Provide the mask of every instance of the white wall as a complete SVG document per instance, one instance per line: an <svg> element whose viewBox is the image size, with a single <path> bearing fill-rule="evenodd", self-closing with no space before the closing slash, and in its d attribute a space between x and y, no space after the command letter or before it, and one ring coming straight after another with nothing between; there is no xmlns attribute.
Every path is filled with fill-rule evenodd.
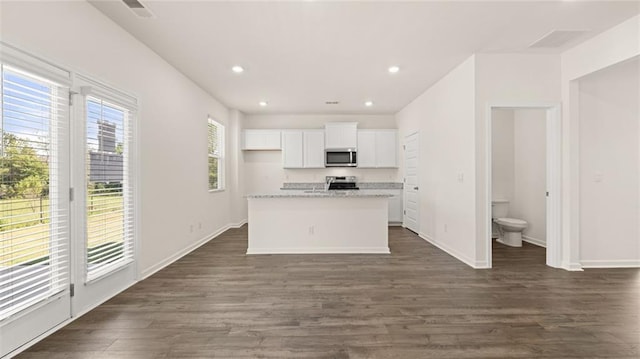
<svg viewBox="0 0 640 359"><path fill-rule="evenodd" d="M487 238L488 212L486 193L486 140L486 124L487 110L490 105L497 105L505 107L520 107L537 104L559 104L561 100L560 71L560 55L490 54L478 54L477 58L476 77L476 105L475 120L476 140L475 144L476 158L476 207L475 211L477 227L474 237L477 241L475 258L479 267L487 267L489 242Z"/></svg>
<svg viewBox="0 0 640 359"><path fill-rule="evenodd" d="M563 244L562 255L563 267L573 270L581 270L580 247L580 170L579 166L580 150L580 123L581 119L580 104L579 79L595 72L631 59L640 55L640 16L636 16L579 45L564 52L561 57L563 111L562 115L563 191L563 221L562 225L563 235Z"/></svg>
<svg viewBox="0 0 640 359"><path fill-rule="evenodd" d="M528 221L528 227L523 234L526 239L540 245L546 245L546 109L515 109L514 114L514 194L509 211L509 217L522 219Z"/></svg>
<svg viewBox="0 0 640 359"><path fill-rule="evenodd" d="M401 182L400 171L396 169L368 169L346 168L306 169L282 169L282 151L243 151L246 193L266 193L279 190L284 182L323 182L326 175L357 175L358 181L369 182ZM374 129L397 128L393 115L302 115L282 114L280 115L245 115L243 122L244 128L251 129L323 129L325 124L329 122L358 122L358 129Z"/></svg>
<svg viewBox="0 0 640 359"><path fill-rule="evenodd" d="M504 200L513 201L514 197L515 175L514 159L515 161L514 134L514 111L511 109L492 109L492 116L492 176L491 180L492 186L492 200Z"/></svg>
<svg viewBox="0 0 640 359"><path fill-rule="evenodd" d="M457 67L399 112L396 116L401 138L416 131L420 132L419 171L420 205L420 235L424 238L470 265L475 265L475 78L476 58L472 56Z"/></svg>
<svg viewBox="0 0 640 359"><path fill-rule="evenodd" d="M86 2L75 2L3 2L1 17L2 28L1 39L28 52L45 58L59 65L103 81L120 90L134 94L140 102L139 121L140 164L141 224L140 252L138 270L144 276L159 268L180 253L228 225L232 220L230 214L231 188L224 192L207 193L206 133L207 113L227 126L228 133L233 133L236 123L230 122L227 108L210 96L153 52ZM227 147L227 167L232 168L231 159L236 148L229 141ZM229 171L227 179L230 188L234 182L234 171ZM193 232L189 231L190 225L194 226Z"/></svg>
<svg viewBox="0 0 640 359"><path fill-rule="evenodd" d="M615 265L615 263L640 265L640 164L639 149L640 113L639 109L640 95L640 59L635 59L610 67L583 78L579 80L580 116L580 256L583 266Z"/></svg>

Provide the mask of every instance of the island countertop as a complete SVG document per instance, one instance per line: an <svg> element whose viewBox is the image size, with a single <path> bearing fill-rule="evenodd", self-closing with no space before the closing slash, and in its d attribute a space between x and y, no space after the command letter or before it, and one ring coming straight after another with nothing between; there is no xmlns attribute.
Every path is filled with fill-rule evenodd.
<svg viewBox="0 0 640 359"><path fill-rule="evenodd" d="M306 191L298 190L281 190L268 193L249 194L245 196L248 198L366 198L370 197L389 198L393 196L393 195L386 193L380 193L379 191L357 190L338 190L320 191L304 190Z"/></svg>

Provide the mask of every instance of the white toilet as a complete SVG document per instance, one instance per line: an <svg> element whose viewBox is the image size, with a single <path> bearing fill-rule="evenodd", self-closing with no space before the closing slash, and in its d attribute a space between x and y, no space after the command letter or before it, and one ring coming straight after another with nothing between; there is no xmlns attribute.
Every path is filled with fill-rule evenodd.
<svg viewBox="0 0 640 359"><path fill-rule="evenodd" d="M527 222L521 219L509 218L506 216L508 215L509 201L505 200L492 200L492 214L493 222L498 226L498 236L497 241L503 244L514 247L522 247L522 233L527 227Z"/></svg>

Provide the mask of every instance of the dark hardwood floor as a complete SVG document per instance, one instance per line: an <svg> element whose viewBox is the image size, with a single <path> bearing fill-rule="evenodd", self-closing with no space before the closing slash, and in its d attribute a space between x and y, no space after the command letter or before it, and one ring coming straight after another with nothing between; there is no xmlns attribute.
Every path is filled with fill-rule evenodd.
<svg viewBox="0 0 640 359"><path fill-rule="evenodd" d="M334 358L596 358L640 358L640 271L636 269L593 269L582 272L571 272L545 267L545 249L526 244L523 248L509 248L494 242L494 270L473 270L403 228L390 228L391 255L272 255L246 256L247 227L231 230L175 263L117 296L34 346L18 358Z"/></svg>

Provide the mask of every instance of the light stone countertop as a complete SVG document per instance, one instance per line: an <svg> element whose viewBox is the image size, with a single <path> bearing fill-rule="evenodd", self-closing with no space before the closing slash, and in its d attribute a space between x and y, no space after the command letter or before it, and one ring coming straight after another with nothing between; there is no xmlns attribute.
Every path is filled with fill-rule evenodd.
<svg viewBox="0 0 640 359"><path fill-rule="evenodd" d="M245 197L250 198L369 198L374 197L385 198L389 198L393 196L392 194L379 193L379 191L357 190L331 190L327 191L319 190L314 191L310 190L282 190L277 192L256 194L250 194Z"/></svg>

